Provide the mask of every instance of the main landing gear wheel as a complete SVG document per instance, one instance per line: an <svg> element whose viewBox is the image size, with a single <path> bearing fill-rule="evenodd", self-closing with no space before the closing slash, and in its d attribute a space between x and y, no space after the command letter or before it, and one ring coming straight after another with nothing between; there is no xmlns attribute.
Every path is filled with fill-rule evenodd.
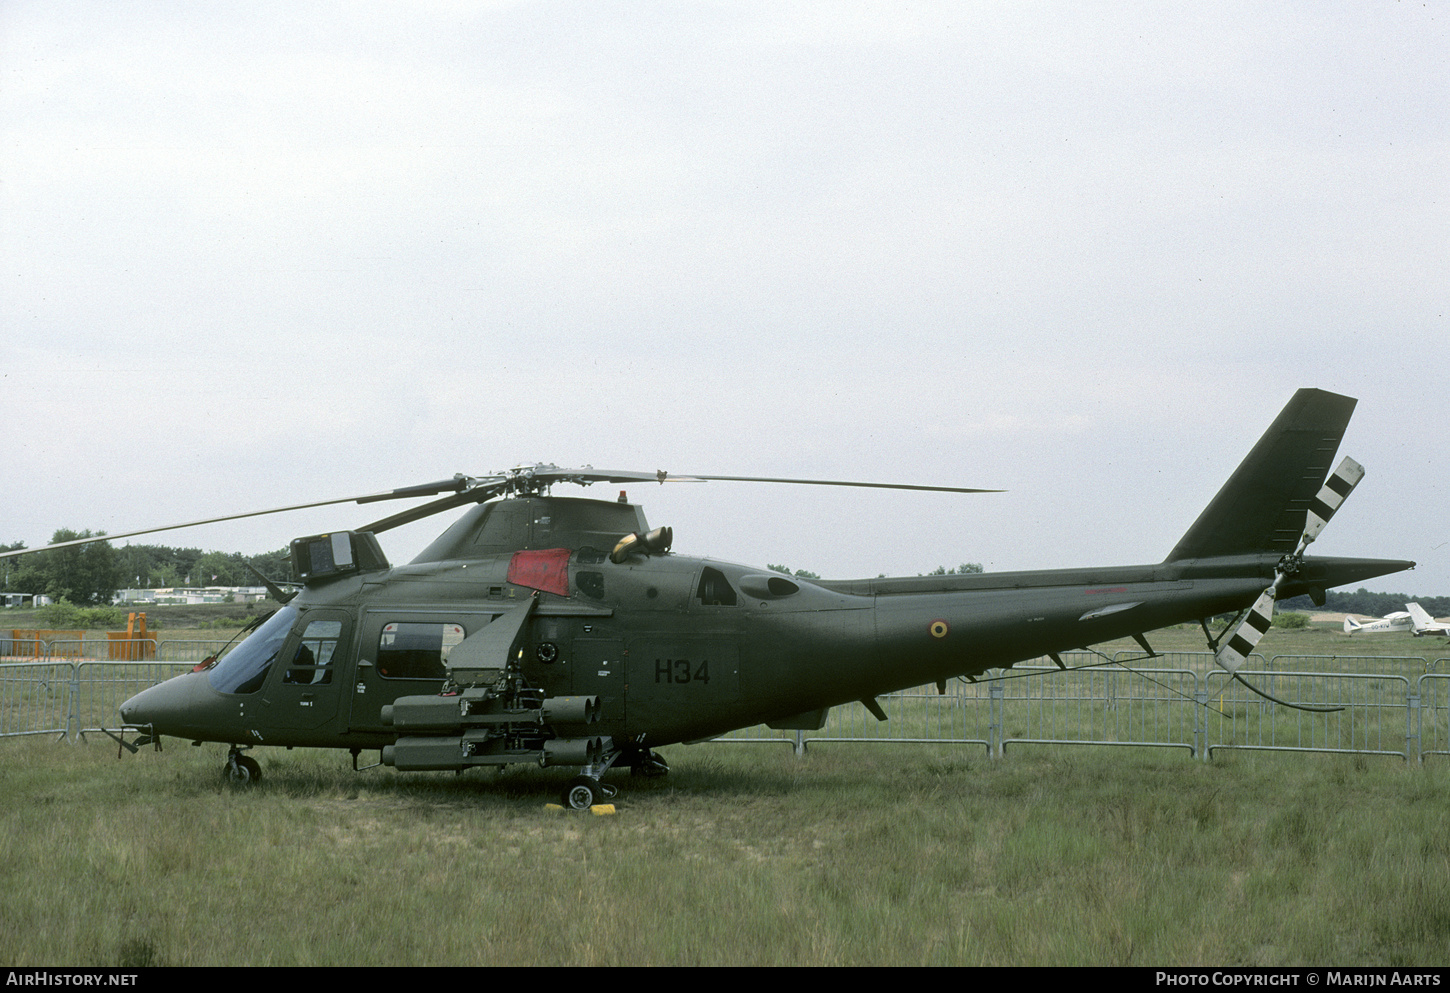
<svg viewBox="0 0 1450 993"><path fill-rule="evenodd" d="M564 807L578 811L588 809L598 801L612 799L617 793L617 788L602 783L597 779L582 774L571 780L563 792L562 798Z"/></svg>
<svg viewBox="0 0 1450 993"><path fill-rule="evenodd" d="M237 786L246 786L258 783L261 779L261 772L259 762L247 756L235 754L229 756L228 760L223 769L223 778L226 783Z"/></svg>

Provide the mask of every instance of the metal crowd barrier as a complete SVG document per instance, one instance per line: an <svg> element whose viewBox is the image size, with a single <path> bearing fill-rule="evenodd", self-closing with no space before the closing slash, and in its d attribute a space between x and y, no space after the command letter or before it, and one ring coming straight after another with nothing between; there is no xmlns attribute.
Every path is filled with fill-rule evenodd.
<svg viewBox="0 0 1450 993"><path fill-rule="evenodd" d="M1440 663L1448 663L1449 659L1436 660L1433 670L1418 678L1418 743L1421 759L1429 755L1450 756L1450 672L1441 667Z"/></svg>
<svg viewBox="0 0 1450 993"><path fill-rule="evenodd" d="M135 693L186 671L227 645L225 641L111 641L102 636L77 639L24 639L3 645L17 661L0 664L0 737L47 734L74 740L107 727L119 727L119 705ZM112 659L117 653L147 660Z"/></svg>
<svg viewBox="0 0 1450 993"><path fill-rule="evenodd" d="M144 689L191 670L194 663L160 662L113 662L93 661L76 663L67 731L72 738L119 726L119 708L122 702Z"/></svg>
<svg viewBox="0 0 1450 993"><path fill-rule="evenodd" d="M1252 685L1280 700L1317 709L1313 712L1280 706L1256 694L1215 665L1211 652L1166 653L1150 660L1128 651L1110 658L1090 651L1060 654L1066 672L1044 659L987 674L974 681L950 680L944 694L929 686L877 698L889 721L880 723L860 703L834 707L821 731L775 731L761 726L722 736L719 741L779 741L803 753L810 745L841 742L925 742L981 745L994 758L1005 754L1009 746L1078 744L1176 748L1207 761L1216 750L1240 750L1379 754L1421 763L1426 755L1450 755L1450 664L1450 660L1427 661L1419 657L1251 656L1241 674Z"/></svg>
<svg viewBox="0 0 1450 993"><path fill-rule="evenodd" d="M104 632L78 639L48 638L26 638L15 640L8 636L0 637L0 656L16 661L84 660L200 662L214 654L221 654L230 646L234 647L238 640L172 639L132 639L117 641L106 638Z"/></svg>
<svg viewBox="0 0 1450 993"><path fill-rule="evenodd" d="M760 726L721 736L720 741L785 743L801 753L810 745L847 742L981 746L989 757L1003 757L1009 747L1068 744L1174 748L1206 761L1218 750L1352 753L1396 756L1419 763L1429 756L1450 756L1450 659L1319 656L1252 656L1240 675L1274 698L1314 709L1309 711L1280 706L1259 696L1215 666L1211 653L1169 653L1150 659L1125 651L1110 659L1094 651L1061 654L1065 671L1045 658L976 678L949 680L943 693L931 686L880 696L877 701L889 719L881 723L861 703L834 707L819 731L778 731ZM77 738L118 724L120 702L137 692L187 670L225 647L224 641L160 641L148 661L115 661L81 656L106 642L88 640L51 642L45 656L0 664L0 737L45 734Z"/></svg>
<svg viewBox="0 0 1450 993"><path fill-rule="evenodd" d="M68 728L68 713L73 666L67 663L35 662L0 663L0 735L45 734L66 735Z"/></svg>

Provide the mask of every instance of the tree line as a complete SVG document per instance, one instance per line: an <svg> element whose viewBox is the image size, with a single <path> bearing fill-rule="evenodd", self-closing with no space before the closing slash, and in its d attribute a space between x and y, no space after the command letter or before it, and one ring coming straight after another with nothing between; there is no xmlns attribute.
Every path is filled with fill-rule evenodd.
<svg viewBox="0 0 1450 993"><path fill-rule="evenodd" d="M1315 606L1309 596L1301 596L1282 601L1278 605L1279 609L1296 611L1349 613L1381 617L1393 612L1403 611L1407 602L1417 602L1433 617L1450 616L1450 596L1419 596L1401 593L1373 593L1362 587L1353 592L1339 591L1327 591L1324 606Z"/></svg>
<svg viewBox="0 0 1450 993"><path fill-rule="evenodd" d="M197 586L254 586L260 583L247 566L251 565L272 581L284 582L290 579L290 553L287 547L253 556L160 545L129 545L117 548L103 541L3 560L3 588L6 592L41 594L80 606L110 605L119 589ZM54 543L98 536L100 532L57 529L50 542ZM24 542L0 546L0 552L27 548Z"/></svg>

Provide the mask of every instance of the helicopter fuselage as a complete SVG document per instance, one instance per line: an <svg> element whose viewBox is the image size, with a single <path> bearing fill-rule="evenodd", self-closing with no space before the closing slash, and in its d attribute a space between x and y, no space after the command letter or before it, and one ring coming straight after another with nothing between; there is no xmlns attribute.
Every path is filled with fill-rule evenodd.
<svg viewBox="0 0 1450 993"><path fill-rule="evenodd" d="M507 668L540 699L597 697L598 718L587 734L610 738L615 747L655 747L764 723L782 727L815 727L831 706L985 670L1238 609L1273 579L1276 555L1097 569L815 582L742 565L672 554L634 553L618 563L596 545L575 544L431 559L317 580L215 667L173 679L133 698L122 708L126 723L161 735L253 745L384 748L404 733L390 721L391 704L444 692L458 647L502 618L519 618L517 635L495 651L499 674ZM489 530L486 511L527 502L527 520L626 516L643 528L643 514L634 506L535 496L480 508L462 531L471 550ZM1336 585L1406 565L1372 560L1310 559L1300 573L1303 590ZM539 740L573 734L545 725L532 736ZM441 550L455 556L457 539Z"/></svg>
<svg viewBox="0 0 1450 993"><path fill-rule="evenodd" d="M649 530L641 510L630 503L548 497L552 485L672 481L670 473L531 465L480 479L465 476L358 498L359 503L426 496L438 498L351 531L294 540L293 570L305 588L275 614L215 665L145 690L122 705L123 719L143 740L169 736L232 743L226 774L235 781L254 781L261 768L240 750L256 744L381 749L383 763L404 770L445 770L525 762L581 768L564 792L565 805L580 810L612 792L598 778L617 763L654 776L668 769L653 748L761 724L784 729L821 728L828 708L857 700L884 721L877 695L1025 662L1130 636L1151 655L1145 632L1184 622L1200 621L1217 665L1266 699L1237 672L1271 624L1275 601L1306 594L1321 604L1328 589L1414 567L1411 561L1306 556L1307 550L1365 474L1350 457L1331 466L1357 401L1321 390L1299 389L1161 564L850 581L811 581L764 569L674 554L670 528ZM375 534L477 502L406 567L389 567ZM798 484L982 491L898 484L793 479ZM1236 611L1239 619L1213 636L1207 620ZM685 480L788 482L766 477L698 476Z"/></svg>

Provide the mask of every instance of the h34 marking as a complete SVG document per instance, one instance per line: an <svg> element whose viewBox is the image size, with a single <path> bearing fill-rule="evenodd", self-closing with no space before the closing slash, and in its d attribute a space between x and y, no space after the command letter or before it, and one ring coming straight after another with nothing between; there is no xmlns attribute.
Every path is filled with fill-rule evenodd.
<svg viewBox="0 0 1450 993"><path fill-rule="evenodd" d="M702 660L696 665L687 659L657 659L655 661L655 683L680 684L695 682L709 684L708 660Z"/></svg>

